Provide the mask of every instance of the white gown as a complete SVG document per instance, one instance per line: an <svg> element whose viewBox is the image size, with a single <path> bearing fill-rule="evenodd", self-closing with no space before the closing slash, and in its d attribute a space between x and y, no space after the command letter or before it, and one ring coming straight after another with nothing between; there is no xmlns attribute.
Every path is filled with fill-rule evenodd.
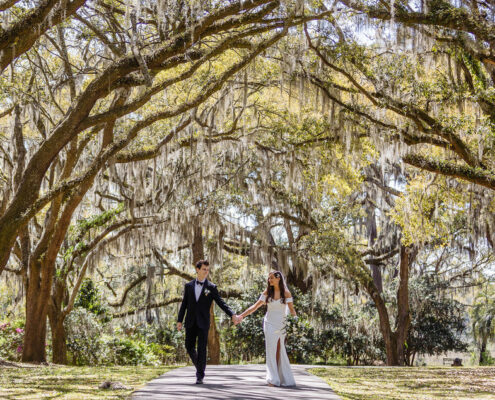
<svg viewBox="0 0 495 400"><path fill-rule="evenodd" d="M287 303L292 302L293 298L286 298L286 304L282 303L281 299L275 300L271 299L267 304L267 312L263 321L263 329L265 337L266 359L266 381L276 386L295 386L295 381L291 369L290 364L285 347L285 339L286 333L284 328L287 316L289 312ZM276 355L277 349L277 343L280 339L279 358L279 363L277 367ZM266 302L266 296L262 294L259 299Z"/></svg>

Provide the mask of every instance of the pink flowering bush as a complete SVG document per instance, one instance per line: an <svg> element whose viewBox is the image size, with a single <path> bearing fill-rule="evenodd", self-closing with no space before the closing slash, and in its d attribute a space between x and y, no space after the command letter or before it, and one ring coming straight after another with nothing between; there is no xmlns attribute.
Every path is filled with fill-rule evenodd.
<svg viewBox="0 0 495 400"><path fill-rule="evenodd" d="M21 361L23 340L24 336L24 321L18 320L14 321L0 323L0 359L6 359L12 361Z"/></svg>

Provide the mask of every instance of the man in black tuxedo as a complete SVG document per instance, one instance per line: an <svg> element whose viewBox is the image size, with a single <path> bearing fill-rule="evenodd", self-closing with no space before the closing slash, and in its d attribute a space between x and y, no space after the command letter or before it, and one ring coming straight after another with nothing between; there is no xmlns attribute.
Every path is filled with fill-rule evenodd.
<svg viewBox="0 0 495 400"><path fill-rule="evenodd" d="M186 335L185 346L190 357L196 368L196 384L202 384L205 373L206 363L208 330L210 326L210 309L213 299L223 311L232 318L232 321L237 325L239 318L230 308L219 295L216 285L206 279L209 272L209 262L206 260L201 260L196 263L196 268L197 278L185 284L183 300L178 315L177 329L181 331L184 315L187 311L185 321ZM198 341L197 350L196 349L196 340Z"/></svg>

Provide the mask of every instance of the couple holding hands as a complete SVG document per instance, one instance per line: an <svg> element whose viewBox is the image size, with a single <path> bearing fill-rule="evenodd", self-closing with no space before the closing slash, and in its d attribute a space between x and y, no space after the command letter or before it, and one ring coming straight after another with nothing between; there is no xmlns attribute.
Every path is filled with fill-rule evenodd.
<svg viewBox="0 0 495 400"><path fill-rule="evenodd" d="M268 386L295 386L295 381L291 369L284 342L286 334L285 329L286 318L289 312L294 316L296 315L291 294L287 289L281 271L273 271L268 274L267 287L256 302L239 315L235 314L219 295L216 285L207 280L209 269L209 261L201 260L196 263L196 278L185 285L183 298L178 316L177 329L181 330L185 315L185 329L186 333L185 344L186 349L196 369L196 384L202 384L205 375L208 331L210 324L210 308L213 299L218 305L232 320L236 326L248 315L254 312L263 305L267 304L267 312L263 321L263 329L265 337L266 363L266 378Z"/></svg>

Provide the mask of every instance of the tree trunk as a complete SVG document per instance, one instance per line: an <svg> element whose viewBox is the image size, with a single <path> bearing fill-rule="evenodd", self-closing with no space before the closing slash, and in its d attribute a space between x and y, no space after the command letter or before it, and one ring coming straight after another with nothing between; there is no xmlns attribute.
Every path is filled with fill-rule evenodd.
<svg viewBox="0 0 495 400"><path fill-rule="evenodd" d="M97 172L85 180L71 196L65 200L63 211L59 214L62 203L62 195L58 196L52 203L48 217L45 222L45 231L39 242L40 247L35 250L30 263L29 279L26 300L26 329L22 360L39 362L46 361L45 343L46 339L46 321L50 303L54 308L53 313L55 332L51 333L57 342L57 351L63 352L53 356L66 362L65 339L65 332L63 332L63 318L61 314L63 297L66 283L59 281L52 282L55 275L57 257L71 221L74 212L92 185ZM72 156L67 158L63 174L70 174L74 167L77 159L72 152ZM77 147L77 141L70 144ZM52 298L52 285L55 287Z"/></svg>
<svg viewBox="0 0 495 400"><path fill-rule="evenodd" d="M22 362L46 362L46 352L45 348L46 340L46 313L44 316L38 314L32 310L26 313L26 322L23 347L22 358Z"/></svg>
<svg viewBox="0 0 495 400"><path fill-rule="evenodd" d="M308 277L306 278L300 268L296 267L292 270L288 270L286 278L289 287L292 286L296 287L302 291L302 293L306 293L311 290L312 284L312 277ZM295 262L298 257L294 256Z"/></svg>
<svg viewBox="0 0 495 400"><path fill-rule="evenodd" d="M48 314L51 329L52 341L52 362L56 364L67 364L67 355L66 334L64 326L65 316L63 312L62 313L64 296L66 292L65 281L56 278L56 282L55 282L52 296L52 300L49 307Z"/></svg>
<svg viewBox="0 0 495 400"><path fill-rule="evenodd" d="M50 263L42 264L38 261L31 261L29 274L28 287L26 293L26 321L22 359L23 362L46 362L46 352L45 348L46 338L46 324L47 320L48 306L50 299L51 286L53 273L53 268Z"/></svg>
<svg viewBox="0 0 495 400"><path fill-rule="evenodd" d="M294 286L301 290L303 294L311 290L312 284L312 276L306 277L304 275L303 268L303 263L307 263L307 261L298 257L297 254L297 245L294 236L292 228L290 222L287 218L284 218L284 224L288 239L289 245L291 249L292 253L291 255L293 264L293 268L286 271L286 279L289 286ZM270 240L273 245L275 245L275 241L271 235Z"/></svg>
<svg viewBox="0 0 495 400"><path fill-rule="evenodd" d="M391 366L400 365L404 365L405 359L404 353L405 343L408 333L410 325L409 294L408 290L409 272L410 265L416 254L415 249L411 247L401 246L399 271L400 279L397 295L397 302L398 306L396 330L392 331L390 324L390 317L386 305L373 280L365 283L367 291L372 298L377 308L382 336L384 340L387 358L387 365Z"/></svg>
<svg viewBox="0 0 495 400"><path fill-rule="evenodd" d="M486 357L487 339L483 338L480 349L479 365L484 365L486 361L485 359Z"/></svg>
<svg viewBox="0 0 495 400"><path fill-rule="evenodd" d="M201 219L196 217L195 221L194 232L194 236L192 246L192 256L193 260L192 260L194 265L200 260L204 259L203 239L202 232Z"/></svg>
<svg viewBox="0 0 495 400"><path fill-rule="evenodd" d="M219 333L216 325L214 311L214 303L212 303L210 310L210 328L208 334L208 351L209 357L208 364L215 365L220 364L220 346Z"/></svg>
<svg viewBox="0 0 495 400"><path fill-rule="evenodd" d="M64 318L59 318L53 325L50 318L51 325L52 341L52 362L56 364L67 364L67 355L66 334L64 326Z"/></svg>
<svg viewBox="0 0 495 400"><path fill-rule="evenodd" d="M390 325L390 321L387 309L385 303L379 294L377 292L376 296L381 300L375 300L375 304L377 308L379 316L380 326L381 333L385 343L385 347L387 359L387 365L392 366L399 365L397 351L396 341L396 337L392 331Z"/></svg>
<svg viewBox="0 0 495 400"><path fill-rule="evenodd" d="M374 248L373 247L377 238L377 230L375 213L374 208L369 208L367 215L367 222L366 222L368 238L369 246L370 248ZM376 264L370 264L371 271L372 273L373 281L380 295L383 291L383 282L381 270L380 266Z"/></svg>
<svg viewBox="0 0 495 400"><path fill-rule="evenodd" d="M210 326L208 334L208 352L209 364L220 364L220 342L219 333L216 325L214 311L214 303L212 303L210 310ZM201 219L198 217L195 222L194 233L194 238L192 246L193 260L194 265L198 261L205 258L204 253Z"/></svg>
<svg viewBox="0 0 495 400"><path fill-rule="evenodd" d="M401 246L400 255L400 278L397 296L398 313L397 318L397 325L395 335L396 335L397 357L399 365L404 365L404 357L405 341L406 341L410 325L409 293L408 290L409 270L411 259L415 256L412 254L414 250L411 247Z"/></svg>

